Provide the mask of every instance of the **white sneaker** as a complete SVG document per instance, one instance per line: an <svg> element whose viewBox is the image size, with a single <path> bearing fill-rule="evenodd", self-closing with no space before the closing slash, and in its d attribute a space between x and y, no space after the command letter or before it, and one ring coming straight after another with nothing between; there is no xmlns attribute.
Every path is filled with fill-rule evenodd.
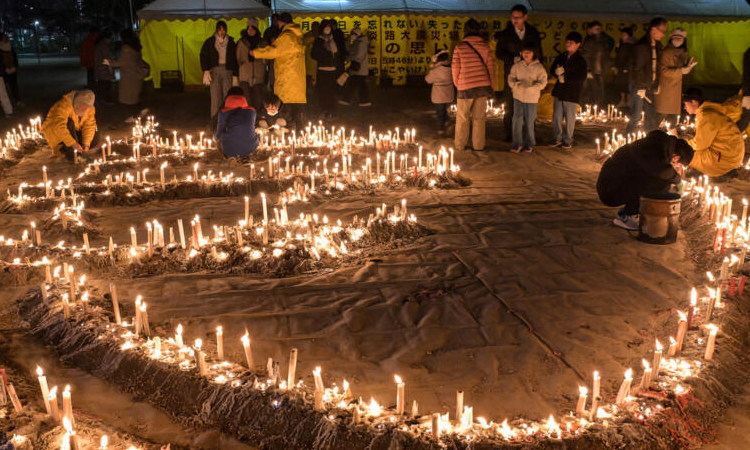
<svg viewBox="0 0 750 450"><path fill-rule="evenodd" d="M639 220L638 215L624 215L618 214L613 221L614 225L629 231L639 231Z"/></svg>

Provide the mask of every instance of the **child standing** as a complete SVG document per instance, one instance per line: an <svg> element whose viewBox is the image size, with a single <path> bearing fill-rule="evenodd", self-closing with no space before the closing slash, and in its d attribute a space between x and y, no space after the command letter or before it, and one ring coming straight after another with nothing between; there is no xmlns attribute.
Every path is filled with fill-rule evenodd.
<svg viewBox="0 0 750 450"><path fill-rule="evenodd" d="M550 145L553 147L572 148L573 136L575 127L576 115L583 85L587 77L587 63L579 51L583 37L578 32L572 32L567 35L565 43L566 52L559 55L554 61L550 70L557 78L557 82L552 92L554 98L553 125L555 141ZM563 131L563 118L566 123Z"/></svg>
<svg viewBox="0 0 750 450"><path fill-rule="evenodd" d="M431 100L435 107L437 118L438 135L442 137L446 132L446 128L449 123L448 114L448 109L454 98L454 89L450 64L450 56L448 50L442 50L432 56L433 63L429 72L424 79L428 84L432 84L431 93Z"/></svg>
<svg viewBox="0 0 750 450"><path fill-rule="evenodd" d="M514 153L525 152L531 152L536 143L535 138L534 124L536 117L537 106L541 91L547 86L547 72L535 54L535 46L531 43L525 43L522 48L520 60L512 66L508 79L508 83L512 90L514 100L512 125L513 145L510 151Z"/></svg>

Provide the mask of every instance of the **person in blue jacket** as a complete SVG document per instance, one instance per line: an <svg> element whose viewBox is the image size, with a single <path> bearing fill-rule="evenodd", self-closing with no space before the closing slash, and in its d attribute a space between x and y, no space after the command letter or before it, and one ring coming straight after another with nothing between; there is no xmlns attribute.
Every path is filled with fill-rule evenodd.
<svg viewBox="0 0 750 450"><path fill-rule="evenodd" d="M256 110L248 104L241 87L234 87L229 90L223 106L219 112L217 126L214 139L218 142L218 147L226 157L246 157L259 147L259 139L255 131Z"/></svg>

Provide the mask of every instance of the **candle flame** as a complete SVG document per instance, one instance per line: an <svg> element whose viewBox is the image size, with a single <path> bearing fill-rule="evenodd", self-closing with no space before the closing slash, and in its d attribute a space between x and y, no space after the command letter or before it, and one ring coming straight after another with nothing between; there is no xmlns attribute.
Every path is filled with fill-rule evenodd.
<svg viewBox="0 0 750 450"><path fill-rule="evenodd" d="M71 423L68 417L66 416L64 416L62 420L64 428L65 428L68 434L72 434L73 432Z"/></svg>
<svg viewBox="0 0 750 450"><path fill-rule="evenodd" d="M661 351L663 350L663 346L662 345L657 338L655 341L655 347L656 351Z"/></svg>
<svg viewBox="0 0 750 450"><path fill-rule="evenodd" d="M397 384L402 384L403 382L400 376L396 375L394 375L394 379Z"/></svg>
<svg viewBox="0 0 750 450"><path fill-rule="evenodd" d="M684 312L680 311L677 311L679 318L679 322L682 322L687 321L687 316Z"/></svg>
<svg viewBox="0 0 750 450"><path fill-rule="evenodd" d="M48 399L52 400L56 400L58 387L56 385L49 390L48 397Z"/></svg>
<svg viewBox="0 0 750 450"><path fill-rule="evenodd" d="M706 271L706 275L710 282L714 282L715 280L714 276L713 276L712 272L708 271L707 273Z"/></svg>
<svg viewBox="0 0 750 450"><path fill-rule="evenodd" d="M645 370L650 368L650 365L648 361L644 359L642 359L642 364Z"/></svg>
<svg viewBox="0 0 750 450"><path fill-rule="evenodd" d="M706 324L705 326L711 334L717 334L719 328L717 325L713 324Z"/></svg>
<svg viewBox="0 0 750 450"><path fill-rule="evenodd" d="M39 377L43 376L43 372L42 368L38 365L37 364L36 371L36 372Z"/></svg>
<svg viewBox="0 0 750 450"><path fill-rule="evenodd" d="M633 370L630 368L626 370L624 376L626 380L632 380L632 378Z"/></svg>
<svg viewBox="0 0 750 450"><path fill-rule="evenodd" d="M670 342L670 345L672 345L676 344L676 340L671 336L669 338Z"/></svg>
<svg viewBox="0 0 750 450"><path fill-rule="evenodd" d="M202 345L202 341L199 337L198 339L196 339L194 344L196 349L199 350L200 350Z"/></svg>
<svg viewBox="0 0 750 450"><path fill-rule="evenodd" d="M183 328L181 324L178 324L177 328L176 329L176 334L178 335L182 335L183 331Z"/></svg>
<svg viewBox="0 0 750 450"><path fill-rule="evenodd" d="M70 394L71 390L70 385L66 385L64 389L64 393Z"/></svg>
<svg viewBox="0 0 750 450"><path fill-rule="evenodd" d="M108 441L108 436L106 435L101 436L100 447L101 450L105 450L107 449Z"/></svg>
<svg viewBox="0 0 750 450"><path fill-rule="evenodd" d="M585 396L588 394L588 390L587 387L583 386L579 386L578 389L579 389L579 393L581 396Z"/></svg>
<svg viewBox="0 0 750 450"><path fill-rule="evenodd" d="M593 374L593 379L595 379L595 380L600 378L600 375L598 371L594 371Z"/></svg>
<svg viewBox="0 0 750 450"><path fill-rule="evenodd" d="M691 290L691 298L690 305L692 306L696 306L697 302L697 291L695 287L694 286Z"/></svg>
<svg viewBox="0 0 750 450"><path fill-rule="evenodd" d="M217 335L222 335L223 333L223 328L220 324L218 327L217 325L216 331Z"/></svg>

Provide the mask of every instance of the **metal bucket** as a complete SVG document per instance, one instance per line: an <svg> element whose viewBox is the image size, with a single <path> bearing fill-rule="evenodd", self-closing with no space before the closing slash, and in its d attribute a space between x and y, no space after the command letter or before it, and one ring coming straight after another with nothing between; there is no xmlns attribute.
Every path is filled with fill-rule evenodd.
<svg viewBox="0 0 750 450"><path fill-rule="evenodd" d="M639 232L638 239L646 243L664 245L676 242L679 229L679 221L681 201L681 195L673 193L661 193L641 196L640 201Z"/></svg>

